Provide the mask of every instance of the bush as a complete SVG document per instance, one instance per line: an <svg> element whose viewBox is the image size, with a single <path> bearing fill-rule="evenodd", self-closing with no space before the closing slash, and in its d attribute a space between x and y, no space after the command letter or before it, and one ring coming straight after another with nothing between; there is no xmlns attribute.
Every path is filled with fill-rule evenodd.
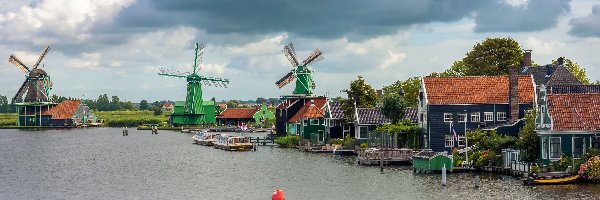
<svg viewBox="0 0 600 200"><path fill-rule="evenodd" d="M552 165L555 171L564 171L568 168L567 167L571 165L572 163L571 157L568 156L564 154L562 154L559 160L552 163Z"/></svg>
<svg viewBox="0 0 600 200"><path fill-rule="evenodd" d="M360 146L360 148L365 149L363 148L368 148L368 144L366 143L361 143Z"/></svg>
<svg viewBox="0 0 600 200"><path fill-rule="evenodd" d="M455 150L452 155L453 157L453 162L455 167L459 167L461 166L463 161L464 155L457 152L459 151Z"/></svg>
<svg viewBox="0 0 600 200"><path fill-rule="evenodd" d="M355 139L349 136L347 136L343 139L342 144L342 146L345 148L353 149L355 145Z"/></svg>
<svg viewBox="0 0 600 200"><path fill-rule="evenodd" d="M286 135L288 136L280 137L276 138L274 142L280 146L278 147L285 148L292 148L297 146L300 140L300 137L296 135Z"/></svg>
<svg viewBox="0 0 600 200"><path fill-rule="evenodd" d="M596 156L591 158L584 163L580 166L578 174L584 178L584 179L595 182L600 182L600 156Z"/></svg>
<svg viewBox="0 0 600 200"><path fill-rule="evenodd" d="M330 139L328 143L331 144L343 144L343 140L338 138L332 138L334 139Z"/></svg>

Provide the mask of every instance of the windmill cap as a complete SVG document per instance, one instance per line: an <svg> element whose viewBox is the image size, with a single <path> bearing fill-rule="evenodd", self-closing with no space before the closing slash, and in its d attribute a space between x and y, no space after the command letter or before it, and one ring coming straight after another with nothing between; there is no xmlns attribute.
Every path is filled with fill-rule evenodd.
<svg viewBox="0 0 600 200"><path fill-rule="evenodd" d="M47 74L44 70L37 68L33 69L30 72L29 76L32 77L38 77L42 75L47 75Z"/></svg>

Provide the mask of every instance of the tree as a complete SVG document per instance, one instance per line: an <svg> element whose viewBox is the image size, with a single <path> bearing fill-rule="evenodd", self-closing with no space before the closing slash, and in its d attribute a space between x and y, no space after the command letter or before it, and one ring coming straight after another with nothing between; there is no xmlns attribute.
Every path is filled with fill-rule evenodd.
<svg viewBox="0 0 600 200"><path fill-rule="evenodd" d="M96 102L96 106L98 110L102 111L106 111L110 109L110 103L107 94L104 94L99 96Z"/></svg>
<svg viewBox="0 0 600 200"><path fill-rule="evenodd" d="M397 123L404 118L404 109L406 108L406 104L402 98L399 94L392 94L384 96L383 101L383 105L381 109L383 115L392 121L393 125Z"/></svg>
<svg viewBox="0 0 600 200"><path fill-rule="evenodd" d="M453 77L460 76L465 76L465 75L467 72L468 67L466 66L462 60L458 60L460 61L455 61L450 68L446 70L442 73L444 77L451 76L455 76Z"/></svg>
<svg viewBox="0 0 600 200"><path fill-rule="evenodd" d="M579 64L575 62L572 62L570 59L566 58L563 57L564 61L564 65L567 70L572 74L583 84L590 84L591 81L590 80L587 76L586 71L583 67L582 69ZM552 60L552 64L558 65L558 60Z"/></svg>
<svg viewBox="0 0 600 200"><path fill-rule="evenodd" d="M404 97L404 101L406 106L411 107L416 107L418 102L418 96L421 82L421 78L419 77L413 77L403 81L397 81L391 85L383 87L384 97L388 95L394 95L399 93L400 89L400 88L404 89L405 94Z"/></svg>
<svg viewBox="0 0 600 200"><path fill-rule="evenodd" d="M347 123L351 122L354 118L354 112L356 107L361 108L365 108L374 107L377 102L377 96L375 90L370 85L366 84L362 76L358 76L358 79L351 82L350 84L350 88L342 91L348 95L348 99L342 100L342 109L344 112L345 119L343 120Z"/></svg>
<svg viewBox="0 0 600 200"><path fill-rule="evenodd" d="M120 98L119 100L118 96L112 96L112 101L110 103L110 110L115 111L115 110L119 110L121 109L120 104Z"/></svg>
<svg viewBox="0 0 600 200"><path fill-rule="evenodd" d="M264 103L266 103L266 99L262 97L258 97L256 100L256 104L259 105L260 105Z"/></svg>
<svg viewBox="0 0 600 200"><path fill-rule="evenodd" d="M0 95L0 113L7 113L11 112L11 106L6 96Z"/></svg>
<svg viewBox="0 0 600 200"><path fill-rule="evenodd" d="M508 74L508 67L513 66L520 66L520 63L523 59L523 51L519 43L511 38L488 38L481 43L476 43L473 48L462 60L464 66L461 66L460 63L456 63L456 73L462 73L463 76L497 75L503 75ZM452 67L450 71L455 71Z"/></svg>
<svg viewBox="0 0 600 200"><path fill-rule="evenodd" d="M228 108L234 108L238 106L239 104L237 100L229 100L226 104Z"/></svg>
<svg viewBox="0 0 600 200"><path fill-rule="evenodd" d="M519 133L519 137L517 141L517 147L521 148L522 153L521 154L525 161L534 162L539 158L539 139L535 130L536 126L535 123L537 111L533 109L526 115L525 120L525 125L520 129Z"/></svg>
<svg viewBox="0 0 600 200"><path fill-rule="evenodd" d="M149 107L148 102L147 100L142 100L139 105L139 109L142 110L148 110Z"/></svg>

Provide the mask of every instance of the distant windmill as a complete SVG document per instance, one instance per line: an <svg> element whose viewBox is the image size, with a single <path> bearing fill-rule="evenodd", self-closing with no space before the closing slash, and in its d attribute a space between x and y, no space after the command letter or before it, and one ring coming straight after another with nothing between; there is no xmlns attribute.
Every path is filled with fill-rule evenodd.
<svg viewBox="0 0 600 200"><path fill-rule="evenodd" d="M45 102L50 102L50 91L52 88L52 83L49 75L42 69L38 67L50 48L47 44L43 49L41 54L38 59L31 69L24 65L15 55L11 55L8 61L16 66L26 74L25 76L26 78L15 96L12 100L13 103L22 103Z"/></svg>
<svg viewBox="0 0 600 200"><path fill-rule="evenodd" d="M280 89L291 82L296 78L296 85L293 94L298 95L311 96L313 93L316 86L312 76L313 71L308 67L309 64L314 63L323 59L322 53L319 49L315 49L302 63L299 63L295 50L292 43L287 44L289 45L284 46L283 52L286 57L292 65L292 70L275 83Z"/></svg>

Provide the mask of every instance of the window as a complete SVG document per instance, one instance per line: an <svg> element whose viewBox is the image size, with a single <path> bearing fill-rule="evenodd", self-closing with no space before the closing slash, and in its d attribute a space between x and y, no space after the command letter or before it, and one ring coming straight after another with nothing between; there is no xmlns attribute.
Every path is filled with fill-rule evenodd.
<svg viewBox="0 0 600 200"><path fill-rule="evenodd" d="M497 112L497 121L506 121L506 112Z"/></svg>
<svg viewBox="0 0 600 200"><path fill-rule="evenodd" d="M359 134L358 139L366 139L368 135L368 127L364 126L360 126L359 129Z"/></svg>
<svg viewBox="0 0 600 200"><path fill-rule="evenodd" d="M484 112L484 121L493 121L493 112Z"/></svg>
<svg viewBox="0 0 600 200"><path fill-rule="evenodd" d="M454 147L454 139L453 135L445 135L445 147Z"/></svg>
<svg viewBox="0 0 600 200"><path fill-rule="evenodd" d="M590 146L591 148L600 149L600 137L591 137L590 140Z"/></svg>
<svg viewBox="0 0 600 200"><path fill-rule="evenodd" d="M480 113L478 112L475 112L471 113L471 122L480 122Z"/></svg>
<svg viewBox="0 0 600 200"><path fill-rule="evenodd" d="M460 147L464 147L466 145L465 142L465 136L458 136L458 146Z"/></svg>
<svg viewBox="0 0 600 200"><path fill-rule="evenodd" d="M544 159L548 159L548 153L549 149L547 148L549 148L548 139L547 137L543 137L542 140L542 158Z"/></svg>
<svg viewBox="0 0 600 200"><path fill-rule="evenodd" d="M467 118L467 114L466 113L464 114L458 114L458 122L466 122Z"/></svg>
<svg viewBox="0 0 600 200"><path fill-rule="evenodd" d="M311 119L310 121L310 125L319 125L319 119Z"/></svg>
<svg viewBox="0 0 600 200"><path fill-rule="evenodd" d="M453 114L451 113L444 113L444 122L452 122L453 120Z"/></svg>
<svg viewBox="0 0 600 200"><path fill-rule="evenodd" d="M584 141L582 137L573 137L572 139L573 145L572 143L573 147L572 154L573 158L581 158L581 157L584 152L583 145Z"/></svg>
<svg viewBox="0 0 600 200"><path fill-rule="evenodd" d="M557 137L550 137L549 139L550 149L550 153L549 158L552 159L559 159L561 155L561 138Z"/></svg>
<svg viewBox="0 0 600 200"><path fill-rule="evenodd" d="M543 104L541 107L541 113L544 114L545 112L545 108L546 108Z"/></svg>
<svg viewBox="0 0 600 200"><path fill-rule="evenodd" d="M303 121L303 126L307 126L309 124L309 120L306 119L301 121Z"/></svg>

